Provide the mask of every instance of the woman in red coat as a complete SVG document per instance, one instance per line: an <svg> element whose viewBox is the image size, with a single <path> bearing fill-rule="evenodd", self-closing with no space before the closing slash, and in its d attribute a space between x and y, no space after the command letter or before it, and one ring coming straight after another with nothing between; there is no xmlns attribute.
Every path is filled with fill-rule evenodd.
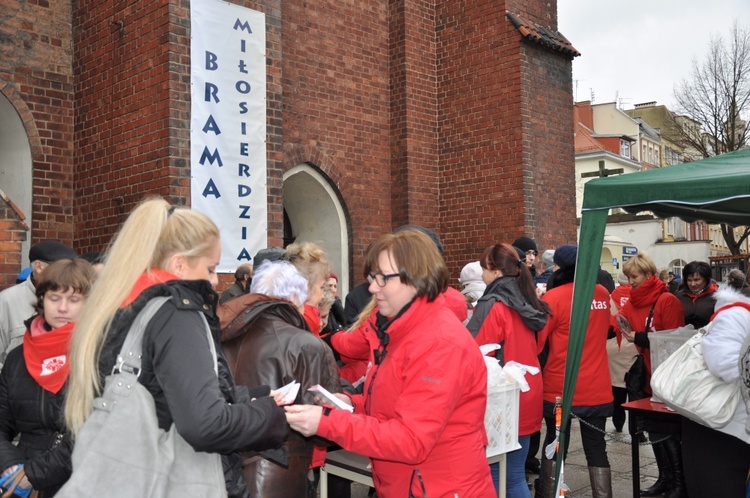
<svg viewBox="0 0 750 498"><path fill-rule="evenodd" d="M612 415L612 394L606 346L610 320L610 297L606 288L597 284L594 290L572 405L572 413L580 420L580 433L588 467L593 498L612 498L611 472L606 450L605 432L606 418ZM543 299L550 305L551 314L544 331L549 344L549 354L543 371L544 391L544 418L547 430L543 448L552 443L555 437L555 420L554 409L556 398L563 395L563 385L570 332L570 322L577 249L576 245L562 245L555 250L554 259L557 269L549 279ZM551 496L550 489L554 484L554 460L543 459L541 481L548 491L543 496ZM570 441L570 424L567 424L564 453L566 456Z"/></svg>
<svg viewBox="0 0 750 498"><path fill-rule="evenodd" d="M644 253L639 253L623 264L623 272L627 276L632 287L630 298L620 311L618 318L627 320L630 331L618 326L617 333L630 342L634 343L643 357L646 370L646 380L644 388L649 395L651 370L649 334L656 332L674 329L685 325L684 309L678 298L669 292L667 285L658 276L658 270L652 259ZM665 497L672 498L685 496L684 476L682 468L680 442L676 437L651 432L649 436L652 441L657 441L653 448L659 471L659 476L655 484L641 491L641 496L651 496L660 495L666 492Z"/></svg>
<svg viewBox="0 0 750 498"><path fill-rule="evenodd" d="M286 408L289 425L306 436L316 434L337 443L345 449L370 457L375 487L380 498L400 498L408 496L438 498L468 497L489 498L495 495L485 457L486 432L484 428L487 376L483 358L471 336L446 305L444 293L449 279L447 268L435 245L427 235L413 228L382 236L372 245L365 264L371 284L369 290L377 297L378 315L376 331L378 348L369 355L372 365L367 374L362 395L343 396L354 405L354 413L311 405L294 405Z"/></svg>
<svg viewBox="0 0 750 498"><path fill-rule="evenodd" d="M525 365L540 368L538 357L545 339L539 333L546 324L549 306L537 297L535 284L529 269L514 248L507 244L497 244L486 249L480 259L483 270L482 279L488 284L480 303L490 298L495 299L475 338L479 345L494 343L502 344L501 352L504 363L512 361ZM519 441L521 448L509 453L507 459L507 478L506 491L509 498L529 498L529 491L525 476L525 464L531 435L541 429L543 384L541 374L525 376L530 389L520 394L519 421Z"/></svg>

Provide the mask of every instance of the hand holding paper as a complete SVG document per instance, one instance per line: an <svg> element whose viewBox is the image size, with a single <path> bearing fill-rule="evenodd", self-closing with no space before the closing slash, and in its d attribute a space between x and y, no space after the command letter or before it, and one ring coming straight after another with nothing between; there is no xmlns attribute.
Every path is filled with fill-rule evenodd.
<svg viewBox="0 0 750 498"><path fill-rule="evenodd" d="M288 384L276 390L271 391L270 395L275 399L277 406L290 405L294 403L298 394L300 387L300 382L293 381Z"/></svg>
<svg viewBox="0 0 750 498"><path fill-rule="evenodd" d="M337 408L346 410L353 413L354 407L340 399L321 386L319 385L314 385L307 390L314 393L319 397L326 403L334 406Z"/></svg>

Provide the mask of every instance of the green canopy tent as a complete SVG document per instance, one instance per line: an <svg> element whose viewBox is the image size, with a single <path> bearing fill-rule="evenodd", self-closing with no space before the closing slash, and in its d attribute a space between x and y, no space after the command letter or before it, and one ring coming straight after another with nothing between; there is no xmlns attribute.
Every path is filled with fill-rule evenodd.
<svg viewBox="0 0 750 498"><path fill-rule="evenodd" d="M585 185L570 327L570 334L563 392L563 425L567 424L577 377L593 292L596 281L608 212L612 208L621 208L631 213L650 211L660 218L678 217L686 221L702 220L711 223L727 223L731 225L750 225L750 149L708 158L700 161L629 174L591 180ZM564 429L559 442L564 445ZM561 458L558 454L558 478Z"/></svg>

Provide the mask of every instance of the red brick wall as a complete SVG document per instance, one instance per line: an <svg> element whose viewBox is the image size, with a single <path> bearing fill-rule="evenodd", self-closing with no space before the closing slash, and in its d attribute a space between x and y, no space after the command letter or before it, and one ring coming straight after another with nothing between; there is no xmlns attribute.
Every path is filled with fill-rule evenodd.
<svg viewBox="0 0 750 498"><path fill-rule="evenodd" d="M283 135L286 170L304 161L317 168L336 185L349 212L353 236L351 241L353 286L361 279L362 258L368 243L392 229L389 123L390 116L388 66L388 12L386 2L353 2L349 0L332 0L313 8L311 2L282 1L282 27ZM268 207L276 216L281 212L279 203ZM269 169L269 182L279 172ZM279 244L280 238L269 242Z"/></svg>
<svg viewBox="0 0 750 498"><path fill-rule="evenodd" d="M470 2L444 2L439 9L438 20L439 71L441 198L441 230L454 286L462 265L478 258L484 248L496 242L510 242L524 234L536 239L541 251L547 247L575 241L575 212L573 183L574 157L572 133L571 63L565 57L536 45L522 43L520 34L506 18L505 11L520 8L517 12L547 26L551 18L556 28L556 3L524 2L522 6L485 0Z"/></svg>
<svg viewBox="0 0 750 498"><path fill-rule="evenodd" d="M494 242L511 240L524 231L523 194L523 147L521 122L522 108L520 89L522 84L518 50L518 37L505 17L505 6L494 1L478 0L470 2L443 2L439 17L439 45L443 49L439 62L441 68L439 96L441 110L440 123L442 189L441 206L442 217L441 228L446 249L446 259L450 267L454 285L463 264L478 258L484 248Z"/></svg>
<svg viewBox="0 0 750 498"><path fill-rule="evenodd" d="M74 33L76 88L76 205L77 210L76 237L81 251L104 249L114 232L136 204L147 195L161 195L178 204L187 204L189 200L189 79L187 7L163 2L119 2L112 0L78 1L73 24Z"/></svg>
<svg viewBox="0 0 750 498"><path fill-rule="evenodd" d="M391 115L391 164L392 228L407 224L417 224L439 231L439 202L440 182L436 180L438 176L438 111L439 107L437 71L436 2L429 0L399 0L389 2Z"/></svg>
<svg viewBox="0 0 750 498"><path fill-rule="evenodd" d="M524 83L521 87L524 155L524 233L536 240L540 253L545 249L568 243L577 243L575 200L575 155L573 137L572 58L546 48L538 44L523 41L520 46L521 78ZM517 12L540 25L557 30L557 2L518 2Z"/></svg>
<svg viewBox="0 0 750 498"><path fill-rule="evenodd" d="M65 2L30 1L13 3L13 7L4 4L0 25L0 90L16 108L30 138L33 167L32 187L33 191L32 213L25 213L33 222L32 242L48 239L56 239L68 244L73 242L73 100L73 86L70 17L70 5Z"/></svg>

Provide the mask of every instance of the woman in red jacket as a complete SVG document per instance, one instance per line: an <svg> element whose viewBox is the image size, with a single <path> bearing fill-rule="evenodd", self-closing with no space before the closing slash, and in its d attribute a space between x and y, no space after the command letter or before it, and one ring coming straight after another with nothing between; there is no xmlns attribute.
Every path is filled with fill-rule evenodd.
<svg viewBox="0 0 750 498"><path fill-rule="evenodd" d="M612 498L611 475L604 435L606 420L612 413L612 394L606 346L610 320L610 297L606 288L597 284L594 290L572 405L572 412L580 421L581 439L588 466L593 498ZM544 391L544 418L547 430L543 448L552 443L555 437L555 422L554 407L556 398L562 396L570 329L570 321L577 250L576 245L562 245L555 250L554 262L558 269L550 277L543 300L550 305L551 315L543 332L549 343L549 354L543 371ZM554 460L544 459L540 479L545 488L543 496L552 496L555 475ZM564 455L567 454L570 441L570 424L567 424Z"/></svg>
<svg viewBox="0 0 750 498"><path fill-rule="evenodd" d="M476 340L479 345L494 343L502 344L501 354L504 362L514 361L524 365L540 368L538 357L545 339L539 333L546 324L549 306L537 297L536 288L530 270L513 247L507 244L497 244L486 249L479 261L483 269L482 277L487 286L480 302L491 299L495 301L479 329ZM529 498L529 491L525 475L525 464L531 435L541 429L543 384L541 374L525 376L531 390L520 393L519 422L519 441L521 448L508 454L506 466L507 474L506 492L509 498Z"/></svg>
<svg viewBox="0 0 750 498"><path fill-rule="evenodd" d="M658 270L652 259L646 253L638 253L623 265L623 272L629 279L632 288L630 298L620 311L618 318L627 320L630 331L618 326L617 333L630 342L634 343L643 356L646 372L645 392L650 395L650 382L651 370L649 333L673 329L684 326L684 309L678 298L669 292L667 285L658 276ZM681 455L680 442L676 437L650 432L649 439L658 442L652 445L659 470L659 476L655 484L641 491L641 496L655 496L667 492L666 497L673 498L684 496L685 491Z"/></svg>
<svg viewBox="0 0 750 498"><path fill-rule="evenodd" d="M447 307L443 294L449 278L446 266L431 239L418 230L407 229L380 237L369 251L365 265L378 306L377 337L378 348L372 352L363 394L346 397L354 407L354 413L311 405L294 405L286 408L290 426L305 435L316 434L337 443L346 449L371 458L373 479L379 498L415 496L489 498L495 495L485 457L486 434L484 427L487 375L481 353L463 325Z"/></svg>

